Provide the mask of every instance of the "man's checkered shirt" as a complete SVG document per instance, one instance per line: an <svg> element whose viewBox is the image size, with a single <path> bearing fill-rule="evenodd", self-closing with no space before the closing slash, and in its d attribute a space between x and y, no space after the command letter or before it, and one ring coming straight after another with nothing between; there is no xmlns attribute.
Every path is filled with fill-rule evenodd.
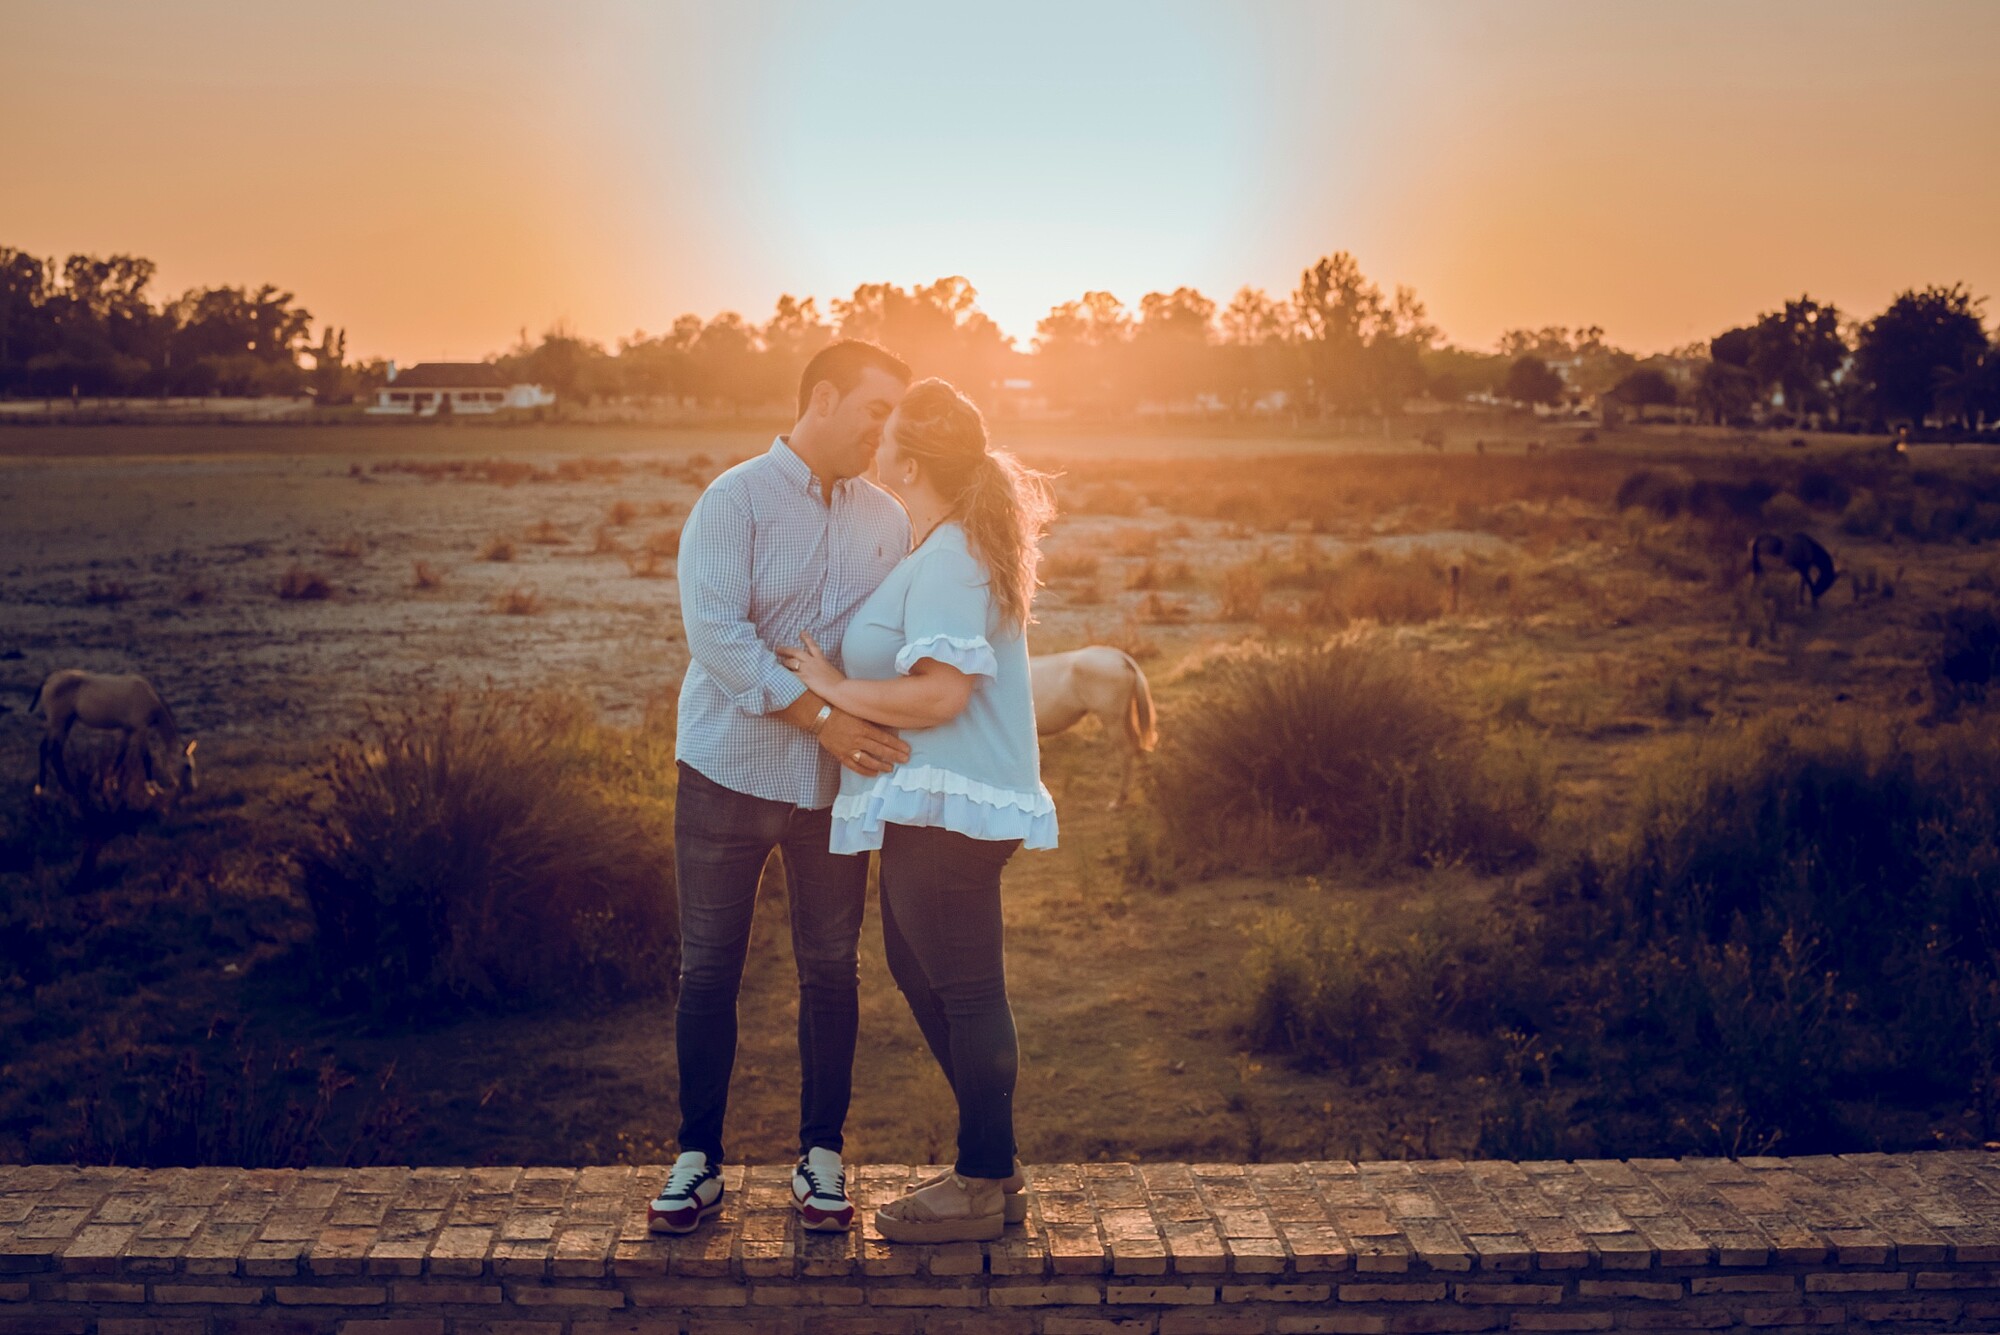
<svg viewBox="0 0 2000 1335"><path fill-rule="evenodd" d="M797 645L808 631L836 663L847 626L857 608L908 551L911 529L897 500L864 478L835 483L830 506L809 466L779 437L766 453L725 471L702 493L683 528L678 563L681 608L691 660L679 695L676 755L705 776L732 790L805 808L829 807L838 789L839 765L804 731L772 715L796 701L804 687L776 658L774 648Z"/></svg>

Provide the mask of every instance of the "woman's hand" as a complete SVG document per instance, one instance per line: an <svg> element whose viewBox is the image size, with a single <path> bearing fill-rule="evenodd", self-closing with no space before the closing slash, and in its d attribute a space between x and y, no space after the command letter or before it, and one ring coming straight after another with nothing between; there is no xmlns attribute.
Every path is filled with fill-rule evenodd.
<svg viewBox="0 0 2000 1335"><path fill-rule="evenodd" d="M801 633L802 646L778 650L778 656L785 666L798 674L805 686L823 699L834 702L835 693L846 678L828 659L809 633Z"/></svg>

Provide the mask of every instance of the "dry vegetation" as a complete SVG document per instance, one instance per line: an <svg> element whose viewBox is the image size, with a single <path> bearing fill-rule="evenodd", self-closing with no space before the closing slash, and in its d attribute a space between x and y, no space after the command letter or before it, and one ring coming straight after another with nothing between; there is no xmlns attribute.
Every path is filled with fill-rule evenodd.
<svg viewBox="0 0 2000 1335"><path fill-rule="evenodd" d="M1107 813L1117 765L1089 728L1044 745L1065 843L1009 868L1012 985L1025 1050L1020 1133L1029 1158L1712 1152L1975 1143L2000 1133L2000 1010L1989 696L2000 675L2000 473L1966 450L1902 460L1860 445L1610 433L1586 450L1541 432L1419 450L1297 453L1020 443L1031 460L1064 469L1035 647L1116 643L1145 662L1161 706L1163 742L1134 810ZM130 554L113 514L95 548L70 533L7 579L20 679L74 659L149 669L213 757L198 798L164 815L120 818L29 804L24 778L0 807L0 1029L19 1056L0 1102L0 1157L191 1161L658 1161L674 1126L662 923L672 796L671 696L683 662L669 580L678 546L675 522L723 456L625 455L334 462L304 514L271 497ZM490 1006L517 935L361 985L384 1018L365 1031L307 979L347 977L408 896L377 899L368 931L328 930L343 884L442 885L470 905L493 879L390 825L368 827L383 867L307 884L331 821L381 820L391 777L467 832L547 787L524 836L573 820L642 838L656 896L628 875L564 907L568 960L598 960L590 1004ZM936 1159L950 1143L950 1108L869 933L864 956L864 1049L851 1137L856 1158ZM783 1159L796 1113L791 969L775 884L759 909L731 1138L750 1159ZM375 706L420 704L490 677L502 688L461 785L380 726L340 741ZM1812 531L1843 569L1820 606L1801 605L1791 573L1747 578L1751 534ZM10 522L30 490L98 505L99 471L0 481ZM619 962L589 904L654 923L643 963ZM273 585L332 588L311 561L344 559L341 596L316 609L273 606ZM584 692L539 723L506 687ZM11 774L31 774L33 733L0 717ZM249 1072L222 1112L222 1072Z"/></svg>

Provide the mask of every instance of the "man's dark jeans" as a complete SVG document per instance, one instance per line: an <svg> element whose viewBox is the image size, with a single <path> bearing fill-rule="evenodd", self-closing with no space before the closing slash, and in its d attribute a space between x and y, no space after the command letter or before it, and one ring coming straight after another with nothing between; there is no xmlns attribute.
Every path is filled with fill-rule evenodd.
<svg viewBox="0 0 2000 1335"><path fill-rule="evenodd" d="M773 848L783 849L795 959L800 987L798 1042L802 1070L800 1153L819 1147L839 1152L850 1099L858 1023L858 942L865 912L868 857L829 853L830 810L811 811L733 791L680 763L675 830L682 960L676 1026L681 1112L679 1149L705 1152L713 1164L724 1161L723 1126L737 1043L737 1002L762 870Z"/></svg>

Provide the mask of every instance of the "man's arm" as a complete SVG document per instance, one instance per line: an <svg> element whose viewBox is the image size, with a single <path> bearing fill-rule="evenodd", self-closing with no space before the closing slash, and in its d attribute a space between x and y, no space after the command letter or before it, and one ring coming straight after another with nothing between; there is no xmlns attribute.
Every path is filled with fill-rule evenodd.
<svg viewBox="0 0 2000 1335"><path fill-rule="evenodd" d="M866 777L886 773L909 758L911 748L896 734L836 708L816 733L816 741L845 767ZM808 689L791 705L777 712L777 716L807 731L812 732L825 701Z"/></svg>
<svg viewBox="0 0 2000 1335"><path fill-rule="evenodd" d="M795 703L804 687L762 641L749 617L753 563L752 521L749 511L737 498L711 489L698 499L682 532L678 566L682 616L690 655L725 691L736 706L751 714L768 715Z"/></svg>
<svg viewBox="0 0 2000 1335"><path fill-rule="evenodd" d="M690 654L722 687L736 706L752 714L776 716L811 732L824 701L810 694L761 639L749 616L753 556L751 513L734 496L709 490L697 501L683 530L678 565L682 615ZM909 748L895 734L836 710L816 734L820 745L847 767L864 775L882 774L908 758Z"/></svg>

